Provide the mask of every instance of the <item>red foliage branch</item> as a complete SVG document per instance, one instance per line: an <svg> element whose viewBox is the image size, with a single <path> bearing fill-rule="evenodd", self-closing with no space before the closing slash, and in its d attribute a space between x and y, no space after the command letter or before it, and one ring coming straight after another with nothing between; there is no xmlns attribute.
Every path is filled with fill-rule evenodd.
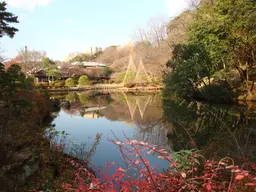
<svg viewBox="0 0 256 192"><path fill-rule="evenodd" d="M125 136L127 141L123 142L111 139L110 141L118 147L124 160L126 161L127 169L119 167L116 168L116 172L110 176L108 176L110 167L114 165L114 163L110 163L105 166L105 173L101 172L100 174L100 178L98 178L82 165L73 161L69 161L77 170L76 178L72 184L63 184L63 189L68 192L71 191L81 192L86 191L121 191L125 192L132 191L164 191L168 192L187 191L251 191L256 190L256 184L255 167L253 164L247 165L247 170L246 170L236 165L231 158L224 158L219 161L211 160L207 160L200 165L197 165L195 158L199 156L194 152L189 157L190 170L183 171L179 171L179 162L174 161L167 151L160 149L155 145L150 145L146 143L132 140ZM160 173L154 168L150 164L145 156L152 153L157 154L160 160L164 160L169 162L170 166L169 170L164 173ZM138 172L137 178L130 175L129 176L129 169Z"/></svg>

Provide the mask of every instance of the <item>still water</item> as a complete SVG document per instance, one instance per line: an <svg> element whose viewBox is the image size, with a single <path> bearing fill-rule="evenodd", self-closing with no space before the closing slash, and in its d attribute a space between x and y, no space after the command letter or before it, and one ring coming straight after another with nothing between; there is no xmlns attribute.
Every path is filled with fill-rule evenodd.
<svg viewBox="0 0 256 192"><path fill-rule="evenodd" d="M122 157L117 146L108 140L115 137L121 140L125 140L124 134L128 137L135 140L142 141L160 146L171 154L178 151L188 149L199 149L203 155L209 158L213 157L217 158L228 156L239 159L246 158L255 161L256 157L256 105L252 103L247 104L225 105L211 105L194 101L186 101L176 98L166 101L161 101L161 93L142 93L138 94L130 93L102 93L84 92L74 93L75 92L64 95L52 95L53 98L58 98L61 102L65 103L58 112L56 117L53 122L57 131L65 131L69 136L78 146L84 143L91 145L97 133L101 133L102 135L94 155L91 160L97 167L102 168L107 163L114 162L118 165L123 165ZM161 170L168 167L168 163L158 159L156 155L152 155L147 157L153 166Z"/></svg>

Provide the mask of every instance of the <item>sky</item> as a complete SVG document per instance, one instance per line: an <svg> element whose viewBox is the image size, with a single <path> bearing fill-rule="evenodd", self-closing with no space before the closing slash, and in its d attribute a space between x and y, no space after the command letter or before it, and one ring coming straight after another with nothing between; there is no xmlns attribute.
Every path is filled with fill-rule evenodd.
<svg viewBox="0 0 256 192"><path fill-rule="evenodd" d="M87 47L95 46L104 48L113 45L121 45L126 43L132 39L135 29L145 25L149 19L161 16L169 20L183 11L189 5L188 0L71 0L5 0L7 3L7 10L19 16L20 23L13 25L19 29L14 38L3 37L0 41L4 56L8 58L12 58L16 56L19 50L25 46L30 50L41 50L46 51L48 56L52 59L57 60L63 60L65 56L71 53L85 51Z"/></svg>

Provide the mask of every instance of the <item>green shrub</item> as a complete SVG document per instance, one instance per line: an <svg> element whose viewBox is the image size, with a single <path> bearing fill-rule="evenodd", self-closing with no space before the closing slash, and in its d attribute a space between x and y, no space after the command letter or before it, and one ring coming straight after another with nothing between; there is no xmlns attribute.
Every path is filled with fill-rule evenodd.
<svg viewBox="0 0 256 192"><path fill-rule="evenodd" d="M65 82L65 86L72 87L76 86L75 85L75 81L71 78L68 78Z"/></svg>
<svg viewBox="0 0 256 192"><path fill-rule="evenodd" d="M54 87L61 87L65 86L65 81L57 81L54 83Z"/></svg>
<svg viewBox="0 0 256 192"><path fill-rule="evenodd" d="M41 89L46 89L49 85L49 83L47 82L39 82L41 83L36 83L35 86L36 88Z"/></svg>
<svg viewBox="0 0 256 192"><path fill-rule="evenodd" d="M49 87L54 87L54 84L56 83L52 82L49 82Z"/></svg>
<svg viewBox="0 0 256 192"><path fill-rule="evenodd" d="M109 67L104 67L104 68L101 74L103 76L108 77L113 73L113 69Z"/></svg>
<svg viewBox="0 0 256 192"><path fill-rule="evenodd" d="M128 71L127 76L124 83L126 83L134 81L136 74L135 72L129 72ZM122 81L124 81L125 75L124 77ZM126 71L125 74L126 76Z"/></svg>
<svg viewBox="0 0 256 192"><path fill-rule="evenodd" d="M111 79L109 80L109 84L111 84L115 83L115 80Z"/></svg>
<svg viewBox="0 0 256 192"><path fill-rule="evenodd" d="M78 81L78 85L81 86L88 85L89 83L88 77L85 75L82 76L81 75Z"/></svg>
<svg viewBox="0 0 256 192"><path fill-rule="evenodd" d="M29 77L25 79L24 84L26 87L26 88L31 89L35 88L34 87L34 85L35 79L31 77Z"/></svg>
<svg viewBox="0 0 256 192"><path fill-rule="evenodd" d="M34 86L35 88L40 89L46 89L46 86L45 86L40 83L36 83Z"/></svg>
<svg viewBox="0 0 256 192"><path fill-rule="evenodd" d="M223 81L219 81L219 82L203 87L200 89L199 90L202 95L204 99L206 99L210 101L217 102L231 102L233 97L233 92L228 83L227 83Z"/></svg>
<svg viewBox="0 0 256 192"><path fill-rule="evenodd" d="M135 87L136 85L136 84L132 82L129 82L125 84L124 87L131 88Z"/></svg>
<svg viewBox="0 0 256 192"><path fill-rule="evenodd" d="M116 83L122 83L124 80L126 73L127 72L122 72L118 74L117 73L116 79ZM133 72L128 72L126 79L126 82L129 82L134 80L136 74Z"/></svg>

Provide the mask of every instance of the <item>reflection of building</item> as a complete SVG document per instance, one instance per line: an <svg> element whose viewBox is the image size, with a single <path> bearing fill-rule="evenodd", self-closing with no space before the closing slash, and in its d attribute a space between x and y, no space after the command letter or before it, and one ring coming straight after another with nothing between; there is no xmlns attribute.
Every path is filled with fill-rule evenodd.
<svg viewBox="0 0 256 192"><path fill-rule="evenodd" d="M134 125L134 122L132 121L130 122L123 122L126 124L130 126L131 127L135 126Z"/></svg>
<svg viewBox="0 0 256 192"><path fill-rule="evenodd" d="M83 61L85 62L79 62L77 61L70 64L75 66L78 65L76 66L81 66L81 65L85 67L104 67L108 66L102 63L96 62L87 62Z"/></svg>
<svg viewBox="0 0 256 192"><path fill-rule="evenodd" d="M95 112L88 112L90 113L85 113L83 116L84 118L89 119L97 119L102 117L97 113Z"/></svg>
<svg viewBox="0 0 256 192"><path fill-rule="evenodd" d="M100 110L107 108L107 106L94 106L96 107L83 108L80 112L81 116L88 119L97 119L102 117L99 113Z"/></svg>

